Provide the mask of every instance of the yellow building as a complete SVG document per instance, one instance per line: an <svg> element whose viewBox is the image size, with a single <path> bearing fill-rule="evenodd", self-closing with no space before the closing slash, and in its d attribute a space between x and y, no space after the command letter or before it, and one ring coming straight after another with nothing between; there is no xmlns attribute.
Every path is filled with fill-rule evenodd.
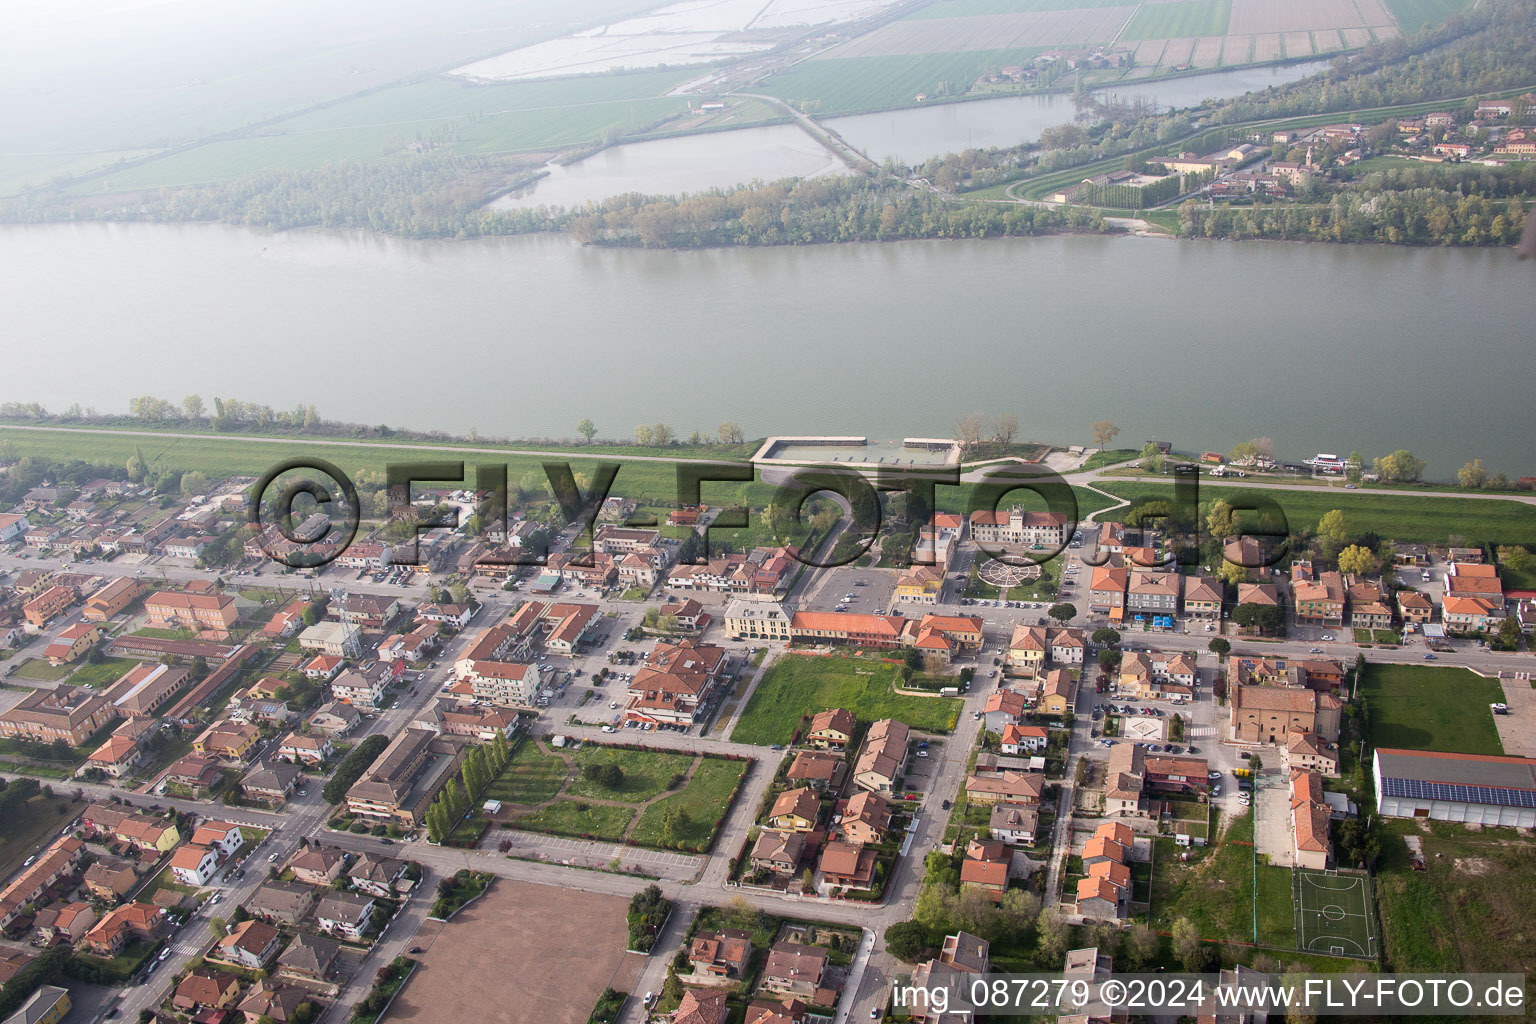
<svg viewBox="0 0 1536 1024"><path fill-rule="evenodd" d="M253 725L223 721L213 725L194 741L194 750L232 760L243 760L248 752L255 746L260 737L260 730Z"/></svg>
<svg viewBox="0 0 1536 1024"><path fill-rule="evenodd" d="M68 1014L72 1006L67 989L45 984L37 989L18 1009L15 1014L6 1019L5 1024L55 1024Z"/></svg>
<svg viewBox="0 0 1536 1024"><path fill-rule="evenodd" d="M934 567L918 565L913 567L910 571L899 578L895 591L896 600L903 601L935 604L943 586L944 578L943 573Z"/></svg>
<svg viewBox="0 0 1536 1024"><path fill-rule="evenodd" d="M1076 683L1071 673L1064 669L1056 669L1047 673L1043 680L1037 709L1039 713L1057 716L1064 715L1071 711L1075 698Z"/></svg>

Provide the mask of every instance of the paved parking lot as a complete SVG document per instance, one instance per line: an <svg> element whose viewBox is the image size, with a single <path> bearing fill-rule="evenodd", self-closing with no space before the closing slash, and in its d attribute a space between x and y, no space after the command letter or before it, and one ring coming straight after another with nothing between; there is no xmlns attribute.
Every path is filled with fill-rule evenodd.
<svg viewBox="0 0 1536 1024"><path fill-rule="evenodd" d="M1524 757L1536 757L1536 689L1532 688L1530 680L1505 678L1501 681L1504 694L1504 701L1510 709L1508 714L1493 716L1506 755Z"/></svg>

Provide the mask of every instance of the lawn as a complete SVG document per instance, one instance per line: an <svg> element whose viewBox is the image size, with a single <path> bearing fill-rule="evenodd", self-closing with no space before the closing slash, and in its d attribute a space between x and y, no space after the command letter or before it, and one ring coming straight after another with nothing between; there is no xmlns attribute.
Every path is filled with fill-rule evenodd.
<svg viewBox="0 0 1536 1024"><path fill-rule="evenodd" d="M548 807L517 819L513 826L521 829L609 841L619 841L635 816L633 808L605 805L580 803L576 801L563 800Z"/></svg>
<svg viewBox="0 0 1536 1024"><path fill-rule="evenodd" d="M1385 945L1385 969L1395 971L1469 971L1530 973L1536 970L1536 956L1528 939L1530 922L1536 911L1536 846L1507 829L1474 833L1451 823L1433 822L1422 828L1412 820L1387 821L1376 885ZM1422 842L1426 871L1413 871L1401 836L1416 835Z"/></svg>
<svg viewBox="0 0 1536 1024"><path fill-rule="evenodd" d="M623 780L618 788L610 789L579 775L566 791L566 797L587 797L638 803L660 795L668 790L673 778L685 774L694 759L691 754L630 750L588 742L572 755L580 768L595 764L615 764L623 771Z"/></svg>
<svg viewBox="0 0 1536 1024"><path fill-rule="evenodd" d="M40 658L30 658L25 661L19 663L13 675L18 678L44 682L55 682L63 679L70 674L71 666L67 665L53 666L47 660Z"/></svg>
<svg viewBox="0 0 1536 1024"><path fill-rule="evenodd" d="M778 660L763 678L732 734L732 742L756 744L789 743L803 716L838 706L852 711L862 724L893 717L920 731L948 733L954 728L962 702L954 698L909 696L892 692L897 666L869 659L788 654Z"/></svg>
<svg viewBox="0 0 1536 1024"><path fill-rule="evenodd" d="M1470 0L1385 0L1386 5L1398 22L1404 36L1412 36L1426 26L1442 22L1469 6Z"/></svg>
<svg viewBox="0 0 1536 1024"><path fill-rule="evenodd" d="M1508 500L1436 495L1430 491L1422 495L1389 495L1358 491L1307 491L1284 489L1277 486L1240 487L1208 484L1202 479L1199 487L1200 501L1260 499L1276 501L1295 530L1313 530L1324 513L1335 508L1343 511L1352 529L1373 532L1395 541L1444 544L1452 533L1463 535L1472 543L1536 545L1536 524L1522 503ZM1153 482L1102 482L1103 489L1124 498L1171 498L1172 486Z"/></svg>
<svg viewBox="0 0 1536 1024"><path fill-rule="evenodd" d="M746 772L749 762L705 757L686 788L651 805L645 809L631 837L637 842L649 846L663 846L663 822L668 809L674 805L682 807L689 821L678 840L688 849L706 850L713 839L716 827L727 811L731 797Z"/></svg>
<svg viewBox="0 0 1536 1024"><path fill-rule="evenodd" d="M797 107L808 103L813 112L826 115L871 111L912 105L917 94L939 95L964 93L983 72L1000 65L1025 64L1045 51L1046 47L1024 47L963 52L814 59L799 63L783 73L770 76L761 83L760 89Z"/></svg>
<svg viewBox="0 0 1536 1024"><path fill-rule="evenodd" d="M125 658L103 658L102 661L86 663L71 676L69 682L73 684L99 688L110 685L140 662Z"/></svg>
<svg viewBox="0 0 1536 1024"><path fill-rule="evenodd" d="M19 812L8 818L0 832L0 878L8 878L34 852L36 847L82 810L85 805L78 801L53 799L37 796L26 802Z"/></svg>
<svg viewBox="0 0 1536 1024"><path fill-rule="evenodd" d="M1359 693L1368 699L1370 719L1369 732L1370 746L1472 753L1503 754L1503 748L1488 704L1504 700L1500 684L1461 668L1421 666L1369 664Z"/></svg>
<svg viewBox="0 0 1536 1024"><path fill-rule="evenodd" d="M483 795L483 799L496 799L508 804L533 805L552 799L557 795L568 777L568 770L560 758L543 753L530 741L525 740L515 753L499 777L491 784Z"/></svg>
<svg viewBox="0 0 1536 1024"><path fill-rule="evenodd" d="M1230 11L1230 0L1177 0L1177 2L1141 5L1122 31L1119 40L1166 39L1225 35Z"/></svg>
<svg viewBox="0 0 1536 1024"><path fill-rule="evenodd" d="M1259 864L1260 882L1256 909L1254 891L1255 879L1252 812L1235 819L1214 846L1190 849L1188 861L1179 862L1180 849L1171 839L1159 838L1155 842L1150 914L1152 927L1167 932L1178 918L1188 918L1203 938L1242 942L1253 942L1257 909L1260 944L1288 948L1296 947L1289 870Z"/></svg>

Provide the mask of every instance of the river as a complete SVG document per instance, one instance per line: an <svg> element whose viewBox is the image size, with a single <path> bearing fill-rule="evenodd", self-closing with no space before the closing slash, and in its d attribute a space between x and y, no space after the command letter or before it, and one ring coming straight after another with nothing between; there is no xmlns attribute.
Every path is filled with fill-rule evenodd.
<svg viewBox="0 0 1536 1024"><path fill-rule="evenodd" d="M1088 236L667 252L582 247L556 236L429 243L317 230L266 235L232 227L78 224L0 229L0 266L9 296L0 399L123 410L135 394L231 396L284 408L313 401L328 418L487 435L571 436L579 419L591 416L604 436L628 436L636 423L667 421L684 436L734 418L750 435L832 433L888 438L948 435L964 412L1016 413L1023 438L1084 444L1092 419L1114 419L1125 445L1156 437L1186 448L1223 449L1255 435L1272 435L1285 457L1411 448L1443 479L1473 455L1512 475L1534 473L1528 440L1536 431L1525 298L1532 272L1507 250L1420 249Z"/></svg>
<svg viewBox="0 0 1536 1024"><path fill-rule="evenodd" d="M492 205L505 210L543 205L576 207L628 192L672 195L740 185L758 178L765 181L846 172L846 166L795 125L772 125L614 145L570 165L549 164L549 175L528 188L496 200ZM826 119L825 124L878 163L888 155L908 164L971 147L1011 146L1035 139L1044 128L1074 119L1076 108L1070 95L1048 94L996 98ZM1127 100L1139 95L1164 107L1183 107L1298 80L1327 66L1325 61L1281 66L1253 67L1145 83L1129 83L1103 92Z"/></svg>

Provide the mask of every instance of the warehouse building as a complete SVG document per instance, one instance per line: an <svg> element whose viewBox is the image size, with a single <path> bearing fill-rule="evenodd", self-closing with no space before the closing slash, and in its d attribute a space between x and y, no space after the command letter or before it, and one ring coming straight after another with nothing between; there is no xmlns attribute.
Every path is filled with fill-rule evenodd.
<svg viewBox="0 0 1536 1024"><path fill-rule="evenodd" d="M1439 820L1530 828L1536 826L1536 760L1519 757L1389 749L1376 749L1374 756L1376 799L1381 814L1392 817L1426 817Z"/></svg>

